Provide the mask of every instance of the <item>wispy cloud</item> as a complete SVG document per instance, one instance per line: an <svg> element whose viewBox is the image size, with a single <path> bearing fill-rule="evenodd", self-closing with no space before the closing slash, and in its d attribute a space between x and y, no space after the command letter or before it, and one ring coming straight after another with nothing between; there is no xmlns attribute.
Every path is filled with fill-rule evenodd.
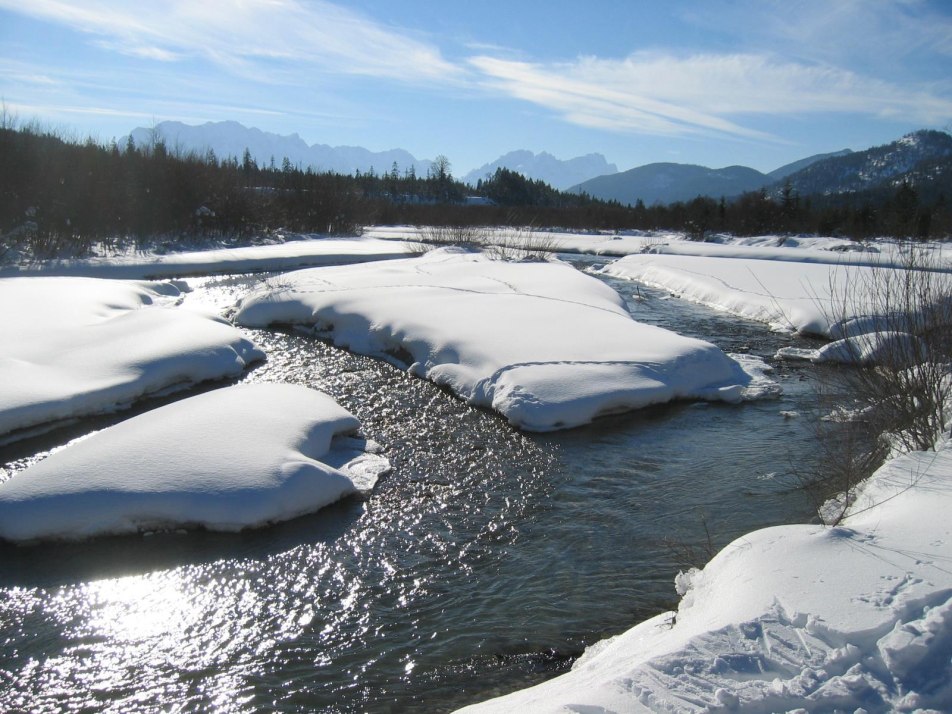
<svg viewBox="0 0 952 714"><path fill-rule="evenodd" d="M0 0L0 8L65 25L94 36L99 45L127 55L168 62L188 57L204 58L230 71L264 81L278 68L283 78L301 81L316 72L379 77L411 83L450 81L460 75L461 69L444 59L436 47L395 28L387 27L351 10L323 0L313 0L306 3L295 0L172 0L168 2L129 3L124 0Z"/></svg>
<svg viewBox="0 0 952 714"><path fill-rule="evenodd" d="M138 43L128 43L105 40L97 40L94 44L104 49L126 55L136 57L164 62L173 62L185 58L181 53L170 51L157 46Z"/></svg>
<svg viewBox="0 0 952 714"><path fill-rule="evenodd" d="M619 61L585 57L569 63L532 63L482 56L470 58L470 64L484 75L487 87L550 109L574 124L629 132L662 135L719 134L745 138L769 138L747 125L752 117L807 114L824 112L855 113L884 117L898 116L930 124L952 116L952 99L921 89L902 87L831 66L782 61L763 54L702 54L686 57L663 53L639 52Z"/></svg>
<svg viewBox="0 0 952 714"><path fill-rule="evenodd" d="M684 134L703 130L750 136L764 136L708 112L699 111L683 102L675 103L653 88L623 81L631 68L617 62L587 58L572 64L546 65L481 56L470 59L470 63L490 79L488 84L515 97L553 109L570 121L585 126L667 135Z"/></svg>
<svg viewBox="0 0 952 714"><path fill-rule="evenodd" d="M900 63L909 58L926 55L952 55L952 19L946 6L943 12L936 9L943 4L921 0L838 0L834 3L824 0L802 0L796 3L765 3L759 0L746 0L733 6L732 11L717 17L710 6L706 10L705 23L731 23L755 30L762 37L777 44L782 43L785 51L801 53L812 58L848 64L858 62L865 64Z"/></svg>
<svg viewBox="0 0 952 714"><path fill-rule="evenodd" d="M8 109L19 115L28 117L47 116L90 115L98 116L125 117L136 119L148 119L153 116L144 112L116 109L111 107L24 103L14 102L6 105Z"/></svg>

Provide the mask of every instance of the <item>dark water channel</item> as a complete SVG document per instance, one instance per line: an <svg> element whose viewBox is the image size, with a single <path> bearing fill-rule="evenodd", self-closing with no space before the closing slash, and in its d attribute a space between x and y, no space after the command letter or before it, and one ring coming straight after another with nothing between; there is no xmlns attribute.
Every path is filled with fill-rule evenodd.
<svg viewBox="0 0 952 714"><path fill-rule="evenodd" d="M255 331L270 360L246 376L247 381L292 381L329 392L362 420L364 433L384 445L394 468L369 497L350 499L312 515L276 527L233 535L195 533L109 539L91 543L20 548L0 545L0 711L150 711L440 712L534 683L564 671L584 647L676 604L673 578L685 558L704 560L708 529L717 547L756 527L811 519L811 505L783 476L794 464L805 468L815 456L807 417L784 419L782 410L806 413L811 402L810 367L780 364L772 375L785 389L782 398L734 406L682 403L603 420L585 428L545 435L520 434L492 413L472 409L427 382L413 378L380 361L347 353L300 335ZM803 342L623 281L609 281L628 298L635 318L716 342L726 351L771 356L778 347ZM99 418L0 451L8 477L52 445L111 421ZM260 276L205 278L188 301L228 304Z"/></svg>

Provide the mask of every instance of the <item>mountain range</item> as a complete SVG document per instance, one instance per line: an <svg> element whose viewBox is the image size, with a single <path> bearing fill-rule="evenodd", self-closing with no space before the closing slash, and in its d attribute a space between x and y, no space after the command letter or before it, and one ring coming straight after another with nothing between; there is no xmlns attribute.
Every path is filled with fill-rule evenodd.
<svg viewBox="0 0 952 714"><path fill-rule="evenodd" d="M785 177L782 184L789 183L792 189L801 195L820 194L824 195L895 189L904 181L917 188L921 194L945 194L952 198L952 135L942 131L921 130L906 135L888 144L814 162L798 171ZM780 191L776 184L768 189L774 194Z"/></svg>
<svg viewBox="0 0 952 714"><path fill-rule="evenodd" d="M942 131L919 130L888 144L860 151L845 150L809 156L764 173L748 167L732 166L718 169L679 163L652 163L620 172L599 153L561 160L546 152L512 151L466 174L462 180L474 186L503 167L561 190L584 192L596 198L634 205L639 199L647 205L687 201L699 196L727 198L762 189L776 196L788 185L799 195L828 195L881 189L890 190L904 180L928 193L952 195L952 136ZM259 166L282 165L286 157L293 166L346 174L373 169L379 174L390 171L395 163L401 173L413 168L417 176L426 176L433 162L418 159L403 149L375 152L361 147L308 144L297 134L281 135L250 128L234 121L212 122L196 126L166 120L149 129L139 127L121 140L124 145L129 138L141 147L161 138L170 149L206 153L211 149L219 159L234 157L241 160L247 150Z"/></svg>
<svg viewBox="0 0 952 714"><path fill-rule="evenodd" d="M233 157L241 161L246 149L259 166L267 168L273 161L279 168L286 157L293 166L320 172L352 174L356 171L367 172L372 168L378 173L389 172L395 162L402 173L412 167L418 176L425 176L433 162L426 160L419 160L403 149L374 152L362 147L346 146L333 147L323 144L308 145L298 134L282 135L247 127L235 121L210 122L195 126L173 121L164 121L151 128L138 127L120 141L123 146L130 136L137 146L147 146L155 139L161 138L169 148L206 154L211 149L220 160Z"/></svg>
<svg viewBox="0 0 952 714"><path fill-rule="evenodd" d="M401 174L412 166L417 176L425 177L432 164L430 160L418 159L403 149L376 152L360 147L317 144L309 145L297 134L281 135L247 127L235 121L210 122L200 125L189 125L174 121L163 121L151 128L139 127L118 142L124 146L130 137L137 146L147 146L161 138L169 149L206 154L211 149L219 159L233 158L242 160L246 148L259 166L268 167L272 161L280 168L286 156L293 166L350 175L357 171L366 172L373 168L376 173L389 172L395 162ZM466 174L461 180L473 186L500 167L508 168L534 180L541 180L561 191L593 177L617 172L617 167L607 162L604 156L595 153L562 161L547 152L535 153L525 150L511 152Z"/></svg>
<svg viewBox="0 0 952 714"><path fill-rule="evenodd" d="M622 172L594 178L571 187L570 191L576 193L586 193L593 197L633 205L639 200L648 205L690 200L699 195L722 196L729 197L753 190L771 182L766 175L754 169L742 166L729 166L718 170L696 165L673 163L652 163Z"/></svg>
<svg viewBox="0 0 952 714"><path fill-rule="evenodd" d="M806 157L765 174L742 165L717 169L685 164L659 163L645 165L622 172L594 178L571 187L571 192L586 193L596 198L634 205L639 199L647 205L687 201L699 196L731 198L745 192L763 190L776 197L788 186L800 196L841 194L878 190L890 191L905 181L927 193L950 193L952 180L952 136L942 131L919 130L886 145L859 151L846 150Z"/></svg>
<svg viewBox="0 0 952 714"><path fill-rule="evenodd" d="M462 179L466 183L473 186L495 173L498 168L506 168L534 180L541 180L552 187L563 191L593 177L617 173L617 165L608 163L603 155L595 153L566 160L561 160L546 152L536 154L527 150L516 150L508 153L466 174Z"/></svg>

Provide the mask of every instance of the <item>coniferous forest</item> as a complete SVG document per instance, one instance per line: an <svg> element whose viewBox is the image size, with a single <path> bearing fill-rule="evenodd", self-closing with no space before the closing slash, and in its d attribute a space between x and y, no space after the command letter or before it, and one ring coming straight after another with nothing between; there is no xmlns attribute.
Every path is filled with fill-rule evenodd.
<svg viewBox="0 0 952 714"><path fill-rule="evenodd" d="M276 230L352 235L365 225L506 225L598 230L681 230L700 240L718 231L750 236L770 233L839 235L859 240L883 235L921 239L947 239L952 233L952 209L944 192L932 190L925 196L906 181L897 187L839 195L799 196L788 187L773 195L765 189L729 199L706 197L664 205L628 205L560 191L502 167L472 188L453 178L447 157L438 157L427 177L394 165L385 170L347 175L317 172L292 165L286 158L280 165L259 166L246 151L242 158L176 151L157 139L144 146L73 141L33 128L0 127L0 257L16 248L38 257L85 254L94 244L121 247L187 243L207 239L243 241Z"/></svg>

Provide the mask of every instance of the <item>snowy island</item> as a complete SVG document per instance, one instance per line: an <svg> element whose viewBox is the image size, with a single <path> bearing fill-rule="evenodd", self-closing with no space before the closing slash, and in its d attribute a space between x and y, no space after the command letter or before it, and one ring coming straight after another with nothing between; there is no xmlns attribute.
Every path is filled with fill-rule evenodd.
<svg viewBox="0 0 952 714"><path fill-rule="evenodd" d="M0 538L20 542L199 528L228 532L257 527L309 514L352 493L369 490L390 465L375 444L354 436L360 422L325 394L300 386L285 384L252 384L222 388L157 408L81 439L0 484Z"/></svg>
<svg viewBox="0 0 952 714"><path fill-rule="evenodd" d="M439 249L418 258L382 263L305 270L281 275L242 300L235 321L243 326L302 325L357 353L386 357L399 366L447 388L471 404L494 409L518 427L536 432L575 427L602 416L678 399L741 401L752 378L738 364L712 344L632 320L620 296L607 285L563 263L497 261L478 254Z"/></svg>
<svg viewBox="0 0 952 714"><path fill-rule="evenodd" d="M0 344L0 439L9 441L52 422L116 410L146 396L189 386L199 382L234 377L265 356L254 343L222 318L177 308L184 284L132 282L79 277L0 278L0 332L5 337Z"/></svg>

